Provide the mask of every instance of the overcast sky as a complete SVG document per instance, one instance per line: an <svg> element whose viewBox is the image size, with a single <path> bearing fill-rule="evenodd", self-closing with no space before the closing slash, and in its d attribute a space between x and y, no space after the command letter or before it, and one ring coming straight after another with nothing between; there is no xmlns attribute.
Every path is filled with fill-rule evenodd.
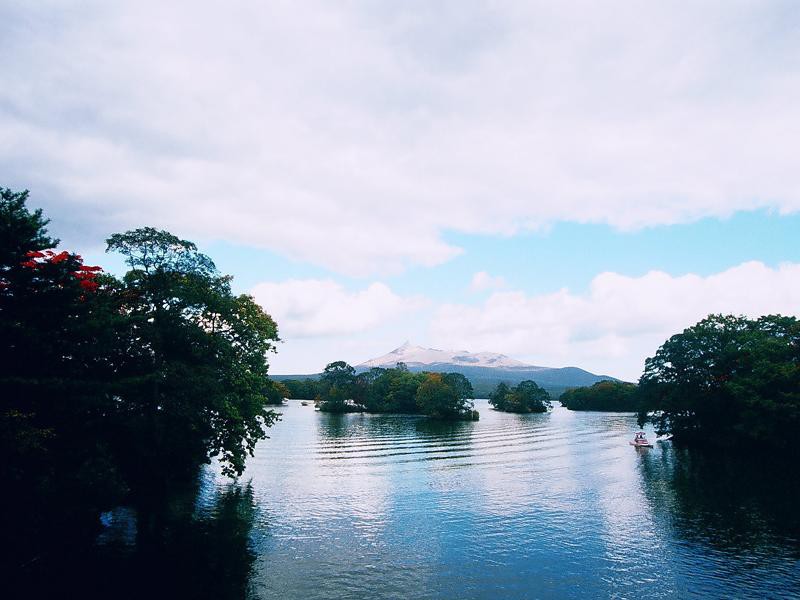
<svg viewBox="0 0 800 600"><path fill-rule="evenodd" d="M633 380L662 341L711 312L799 314L800 305L800 4L792 1L712 2L288 2L6 1L0 3L0 185L32 190L32 205L44 207L64 245L115 270L119 261L102 255L102 241L109 233L144 225L156 225L193 240L277 319L284 342L271 362L273 372L314 372L337 358L356 363L390 350L407 339L421 345L503 353L538 365L581 367Z"/></svg>

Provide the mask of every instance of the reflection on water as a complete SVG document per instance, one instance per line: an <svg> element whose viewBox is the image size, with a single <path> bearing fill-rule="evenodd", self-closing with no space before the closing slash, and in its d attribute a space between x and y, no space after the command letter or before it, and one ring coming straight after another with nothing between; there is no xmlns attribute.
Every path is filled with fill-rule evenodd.
<svg viewBox="0 0 800 600"><path fill-rule="evenodd" d="M106 597L114 597L122 590L130 597L140 598L153 595L172 598L245 598L251 570L255 557L249 540L256 511L251 487L234 485L219 490L206 482L206 487L195 493L193 502L188 494L173 499L170 503L138 512L135 525L136 537L132 546L127 538L128 524L123 525L122 537L115 536L116 522L103 540L99 540L101 550L98 555L106 558L98 565L103 575L101 584L111 593ZM120 590L120 584L124 580L125 586Z"/></svg>
<svg viewBox="0 0 800 600"><path fill-rule="evenodd" d="M292 404L272 439L261 445L248 471L259 504L285 501L270 514L270 529L263 534L253 572L251 593L256 597L319 598L369 598L620 597L680 597L697 593L713 596L790 597L800 583L796 530L785 511L800 499L797 489L783 484L780 499L764 491L777 474L751 473L725 457L717 457L729 467L730 478L716 465L700 466L700 459L660 441L652 450L636 450L627 444L637 427L632 414L573 413L560 408L543 415L516 415L493 412L482 401L480 422L442 423L410 416L326 415ZM735 520L725 507L747 511L749 521ZM737 545L731 533L750 540L750 546ZM761 535L764 542L757 553L751 544ZM726 553L713 552L721 544Z"/></svg>
<svg viewBox="0 0 800 600"><path fill-rule="evenodd" d="M800 497L800 481L794 472L775 468L761 459L747 460L743 457L732 460L727 456L710 453L693 453L683 448L674 449L670 446L641 457L642 482L651 510L680 531L682 537L697 543L707 545L716 550L736 554L747 554L752 558L772 556L779 547L800 556L800 515L797 502Z"/></svg>
<svg viewBox="0 0 800 600"><path fill-rule="evenodd" d="M153 506L119 509L103 516L104 528L93 547L47 557L25 576L26 587L14 590L10 597L97 598L207 598L234 599L245 598L255 557L250 538L256 511L251 486L225 484L218 488L212 478L207 477L176 493L166 501Z"/></svg>
<svg viewBox="0 0 800 600"><path fill-rule="evenodd" d="M228 484L212 466L194 488L149 511L118 511L109 516L91 561L76 556L63 561L97 589L160 597L255 598L377 598L682 597L694 594L715 597L792 597L800 587L800 527L796 509L800 495L796 472L767 464L745 465L723 455L700 455L658 441L654 449L640 450L627 445L637 424L632 414L572 413L559 407L545 415L516 415L494 412L479 400L480 422L443 423L412 416L326 415L292 402L269 438L260 444L239 484ZM154 579L163 577L165 584L154 588Z"/></svg>

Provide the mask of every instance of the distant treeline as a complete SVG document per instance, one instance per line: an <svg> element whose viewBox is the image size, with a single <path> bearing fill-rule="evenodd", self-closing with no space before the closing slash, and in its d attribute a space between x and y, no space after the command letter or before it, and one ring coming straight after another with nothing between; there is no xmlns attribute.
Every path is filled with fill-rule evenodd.
<svg viewBox="0 0 800 600"><path fill-rule="evenodd" d="M752 451L779 450L784 455L796 456L799 452L794 440L800 425L800 321L793 316L769 315L754 319L729 315L712 315L667 340L645 364L644 372L637 385L618 382L600 382L590 387L573 389L563 393L559 400L570 410L588 410L637 411L640 426L652 422L658 434L671 434L677 442Z"/></svg>
<svg viewBox="0 0 800 600"><path fill-rule="evenodd" d="M288 390L287 398L311 400L315 399L319 392L319 375L310 375L308 376L292 376L285 378L287 376L273 376L276 381L284 385ZM472 385L474 398L489 398L496 388L498 384L496 379L477 378L470 375L465 375ZM538 384L541 389L546 390L552 399L556 399L568 389L573 389L565 386L553 386ZM512 382L503 382L510 387Z"/></svg>
<svg viewBox="0 0 800 600"><path fill-rule="evenodd" d="M601 381L589 387L572 388L564 392L559 398L562 405L571 410L580 411L638 412L640 407L637 386L631 383L608 381Z"/></svg>
<svg viewBox="0 0 800 600"><path fill-rule="evenodd" d="M667 340L645 364L644 373L637 384L609 381L599 382L591 386L567 390L558 398L567 409L574 410L637 412L640 425L651 422L659 434L672 434L676 442L750 449L754 451L776 449L791 455L799 451L792 441L800 427L800 321L794 317L771 315L753 319L728 315L712 315ZM377 412L414 412L418 410L416 391L422 374L389 373L379 378L380 384L362 386L377 379L382 370L356 377L360 391L353 396L362 398L365 409ZM489 394L493 406L500 411L530 412L546 410L545 390L530 381L512 388L503 383ZM321 380L283 381L293 397L318 398L324 394ZM539 401L522 400L538 396Z"/></svg>
<svg viewBox="0 0 800 600"><path fill-rule="evenodd" d="M279 375L277 379L288 389L289 393L287 397L296 399L315 400L321 389L318 375L315 375L301 378L295 377L286 379ZM476 398L488 398L495 388L497 384L492 381L476 381L471 375L468 379L473 387L473 393ZM568 388L547 388L551 395L557 396Z"/></svg>
<svg viewBox="0 0 800 600"><path fill-rule="evenodd" d="M355 412L421 414L439 418L477 420L478 412L473 409L473 391L469 380L460 373L448 373L410 372L402 362L394 368L374 368L358 374L352 366L342 361L328 364L318 380L311 379L282 381L292 398L313 399L319 404L320 410L334 413Z"/></svg>
<svg viewBox="0 0 800 600"><path fill-rule="evenodd" d="M319 396L321 389L320 383L318 379L309 378L307 379L283 379L278 382L286 388L287 392L286 397L295 399L314 400Z"/></svg>

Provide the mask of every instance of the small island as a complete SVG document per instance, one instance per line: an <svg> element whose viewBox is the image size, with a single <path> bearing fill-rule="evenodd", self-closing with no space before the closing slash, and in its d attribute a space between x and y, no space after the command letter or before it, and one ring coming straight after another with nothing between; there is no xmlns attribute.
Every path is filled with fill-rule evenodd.
<svg viewBox="0 0 800 600"><path fill-rule="evenodd" d="M636 384L616 381L601 381L591 386L567 389L558 399L565 408L575 411L633 412L639 412L639 403Z"/></svg>
<svg viewBox="0 0 800 600"><path fill-rule="evenodd" d="M549 393L532 380L526 380L513 387L501 382L489 396L489 403L495 410L516 413L544 413L551 407L551 399Z"/></svg>
<svg viewBox="0 0 800 600"><path fill-rule="evenodd" d="M283 384L292 398L313 399L322 412L336 413L359 412L394 414L422 414L433 418L453 420L479 420L479 413L474 408L474 393L470 381L461 373L411 372L402 362L393 368L372 368L358 374L355 368L343 361L337 361L327 365L318 380L285 380Z"/></svg>

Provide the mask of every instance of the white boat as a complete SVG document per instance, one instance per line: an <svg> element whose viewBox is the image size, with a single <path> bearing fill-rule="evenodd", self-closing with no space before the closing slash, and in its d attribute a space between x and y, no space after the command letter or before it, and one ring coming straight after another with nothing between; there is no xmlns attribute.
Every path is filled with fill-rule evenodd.
<svg viewBox="0 0 800 600"><path fill-rule="evenodd" d="M630 441L630 445L637 447L654 447L647 439L644 432L640 431L635 434L634 440Z"/></svg>

